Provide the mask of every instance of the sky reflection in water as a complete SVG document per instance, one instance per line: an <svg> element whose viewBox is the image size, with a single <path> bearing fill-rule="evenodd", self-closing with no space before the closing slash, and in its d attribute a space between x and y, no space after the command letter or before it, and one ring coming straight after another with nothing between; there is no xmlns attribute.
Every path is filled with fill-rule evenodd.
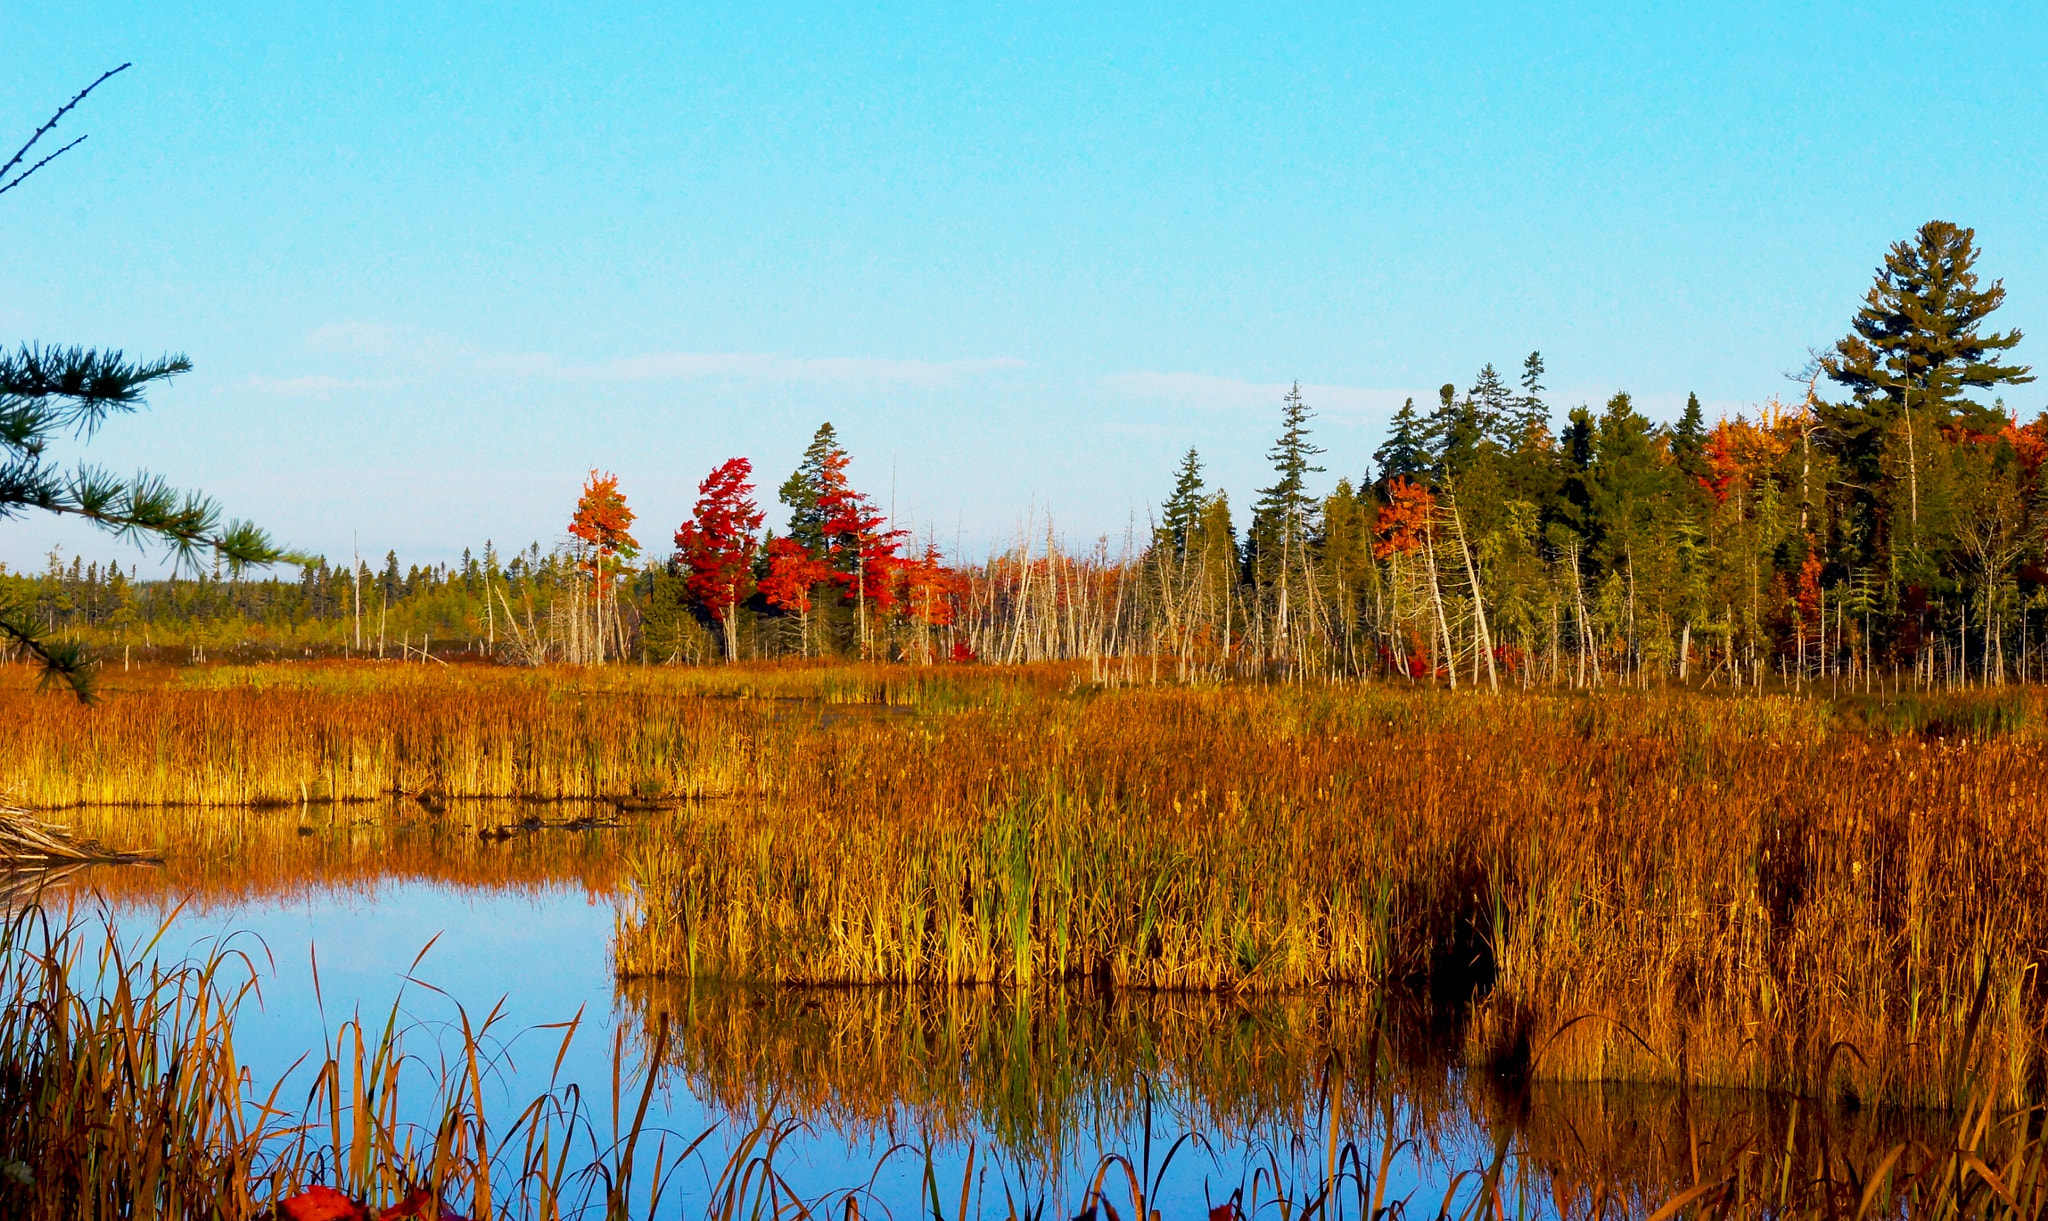
<svg viewBox="0 0 2048 1221"><path fill-rule="evenodd" d="M1200 1130L1212 1145L1181 1150L1157 1203L1170 1212L1190 1211L1244 1179L1246 1158L1321 1159L1320 1126L1306 1149L1286 1149L1302 1106L1314 1106L1317 1083L1296 1057L1246 1098L1203 1099L1200 1082L1160 1061L1202 1035L1181 1029L1181 1046L1165 1048L1148 1012L1120 1014L1120 1040L1041 1007L1021 1012L1006 997L911 990L788 990L691 987L681 983L615 984L608 955L617 900L573 880L499 886L372 874L267 892L206 888L172 918L158 945L162 957L204 956L221 941L257 963L261 998L238 1015L236 1052L263 1090L287 1072L283 1103L303 1107L313 1080L307 1058L359 1013L373 1038L395 1004L407 1051L422 1060L406 1083L408 1110L423 1119L433 1112L432 1063L460 1048L459 1004L476 1024L502 1003L496 1034L505 1051L492 1092L500 1125L550 1085L562 1032L538 1027L582 1017L554 1084L577 1083L598 1125L609 1125L613 1032L625 1022L629 1065L641 1064L659 1011L676 1021L648 1123L688 1140L723 1120L702 1161L722 1163L727 1133L745 1130L762 1111L805 1121L776 1158L779 1171L806 1197L874 1182L880 1201L900 1210L921 1192L927 1145L951 1210L972 1140L989 1206L1000 1211L1003 1181L1054 1197L1053 1213L1075 1201L1103 1151L1140 1155L1144 1135L1139 1080L1153 1082L1154 1165L1183 1131ZM128 942L145 938L192 891L171 871L93 871L68 887L81 912L106 902ZM665 1216L704 1198L704 1170L692 1168L666 1196ZM1237 1053L1278 1059L1259 1039L1288 1033L1249 1023ZM1447 1177L1403 1161L1395 1196ZM1477 1137L1442 1153L1465 1166L1487 1154ZM1237 1138L1264 1130L1278 1148L1255 1148L1218 1130L1219 1113ZM1057 1029L1050 1048L1016 1032L1020 1026ZM1067 999L1052 1007L1088 1012L1095 1003Z"/></svg>
<svg viewBox="0 0 2048 1221"><path fill-rule="evenodd" d="M616 983L608 951L633 839L662 833L658 817L591 834L549 831L488 843L473 828L512 816L506 810L457 810L436 818L402 806L310 825L293 812L151 816L169 862L163 869L88 870L64 886L79 911L105 905L132 942L183 903L159 945L165 958L204 954L222 937L259 964L262 999L238 1018L236 1049L262 1089L289 1071L282 1101L303 1107L313 1074L301 1061L358 1012L374 1037L396 1000L407 1051L419 1059L403 1095L411 1115L433 1115L432 1063L460 1048L458 1004L478 1023L502 1002L493 1122L500 1129L551 1082L562 1032L539 1027L582 1017L554 1085L578 1085L592 1121L610 1129L613 1037L623 1023L629 1068L641 1064L661 1014L673 1025L648 1124L689 1141L716 1123L722 1127L664 1198L662 1216L698 1215L731 1136L764 1115L802 1120L775 1165L806 1199L868 1183L898 1216L915 1210L929 1147L948 1212L954 1208L972 1141L984 1211L1004 1213L1003 1182L1051 1197L1046 1216L1070 1216L1102 1153L1141 1155L1146 1096L1152 1097L1154 1166L1183 1132L1200 1132L1207 1144L1183 1149L1154 1204L1170 1216L1190 1214L1273 1163L1296 1183L1317 1179L1328 1155L1323 1076L1334 1052L1349 1067L1346 1120L1370 1163L1383 1133L1359 1098L1382 1015L1365 995L1231 998L1054 990L1024 1005L988 989L745 989L674 981ZM1731 1093L1693 1097L1639 1087L1537 1085L1514 1146L1512 1195L1526 1212L1548 1213L1552 1178L1582 1194L1596 1181L1641 1203L1688 1179L1696 1139L1707 1162L1752 1140L1783 1146L1785 1101ZM1433 1213L1456 1172L1485 1166L1510 1105L1486 1081L1457 1072L1412 1035L1393 1034L1397 1053L1386 1060L1403 1147L1387 1191ZM1824 1120L1814 1135L1863 1150L1903 1135L1894 1121L1868 1114ZM79 829L103 835L135 818L79 811Z"/></svg>

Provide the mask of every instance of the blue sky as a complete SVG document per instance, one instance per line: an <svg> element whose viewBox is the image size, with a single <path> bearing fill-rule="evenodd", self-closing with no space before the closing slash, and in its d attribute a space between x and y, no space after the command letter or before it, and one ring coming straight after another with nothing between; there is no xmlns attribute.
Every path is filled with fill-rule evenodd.
<svg viewBox="0 0 2048 1221"><path fill-rule="evenodd" d="M1400 399L1543 350L1559 408L1626 390L1667 418L1690 391L1729 411L1783 392L1808 351L1840 336L1885 246L1933 216L1973 225L2032 362L2048 320L2042 12L2027 6L1787 5L1441 7L751 5L746 7L28 4L10 9L0 119L21 136L101 69L135 61L59 129L91 139L0 202L0 338L187 352L197 370L78 452L119 469L147 465L314 551L448 560L468 546L556 541L587 469L616 469L652 548L663 548L709 467L735 453L754 458L768 500L820 419L837 424L859 481L915 528L973 553L1046 519L1076 541L1141 525L1191 443L1240 506L1260 483L1284 384L1307 386L1333 480L1360 472ZM137 555L104 537L29 518L0 524L0 561L35 565L52 544L95 557ZM2013 398L2029 415L2048 401L2037 385Z"/></svg>

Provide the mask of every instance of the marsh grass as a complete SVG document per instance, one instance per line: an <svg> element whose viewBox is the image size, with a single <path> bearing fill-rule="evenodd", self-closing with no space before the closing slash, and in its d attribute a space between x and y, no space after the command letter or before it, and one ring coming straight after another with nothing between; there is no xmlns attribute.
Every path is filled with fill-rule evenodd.
<svg viewBox="0 0 2048 1221"><path fill-rule="evenodd" d="M773 746L816 727L891 709L946 709L1019 703L1072 684L1074 667L1046 666L1020 676L902 667L735 666L719 670L625 667L593 672L353 663L152 670L106 681L98 705L69 705L38 693L25 668L0 669L0 794L42 811L94 805L239 807L381 801L395 792L438 798L608 799L717 797L780 790Z"/></svg>
<svg viewBox="0 0 2048 1221"><path fill-rule="evenodd" d="M1448 1015L1474 1064L1559 1079L1759 1088L1849 1099L1956 1108L1975 1091L2001 1107L2043 1098L2048 905L2048 720L2036 690L1838 701L1680 692L1495 697L1379 686L1108 688L1088 684L1086 668L620 667L597 673L341 663L160 672L139 676L92 710L30 695L24 679L0 693L0 786L43 808L141 803L167 813L111 812L89 829L119 847L188 803L221 846L260 842L247 808L266 802L337 843L404 838L340 828L407 794L428 839L468 818L456 808L471 797L660 807L653 829L621 847L634 897L617 933L619 974L776 983L986 985L1015 990L1081 981L1114 990L1383 989ZM250 853L252 870L367 867Z"/></svg>
<svg viewBox="0 0 2048 1221"><path fill-rule="evenodd" d="M1841 729L1828 705L1780 697L1716 699L1676 695L1467 699L1351 688L1110 691L894 723L849 724L777 745L786 782L777 801L702 807L637 862L637 903L618 929L620 973L812 984L912 983L1025 987L1085 979L1113 988L1248 992L1359 986L1422 998L1461 1018L1473 1062L1565 1080L1633 1080L1840 1095L1861 1101L1954 1107L1974 1088L2004 1106L2042 1097L2048 907L2030 900L2048 870L2048 798L2040 787L2048 746L2008 711L2002 733L1909 732Z"/></svg>

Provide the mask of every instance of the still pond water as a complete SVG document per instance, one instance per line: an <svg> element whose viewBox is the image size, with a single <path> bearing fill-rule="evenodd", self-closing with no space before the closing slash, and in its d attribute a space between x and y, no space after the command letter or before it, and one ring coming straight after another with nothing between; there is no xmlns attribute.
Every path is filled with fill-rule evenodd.
<svg viewBox="0 0 2048 1221"><path fill-rule="evenodd" d="M433 1108L432 1063L460 1046L458 1005L475 1021L499 1006L495 1121L502 1125L536 1095L574 1083L600 1126L609 1127L615 1039L636 1076L664 1015L672 1032L658 1070L648 1128L688 1141L714 1130L658 1207L661 1216L697 1216L731 1141L766 1117L798 1122L775 1167L806 1200L871 1185L871 1204L910 1217L925 1195L928 1154L950 1214L974 1152L973 1180L985 1214L1042 1199L1047 1217L1073 1216L1105 1153L1144 1162L1149 1115L1151 1167L1187 1133L1154 1198L1164 1217L1199 1215L1240 1187L1270 1199L1274 1174L1298 1193L1322 1180L1331 1150L1330 1065L1348 1065L1336 1135L1375 1169L1390 1121L1401 1143L1387 1175L1387 1197L1434 1214L1449 1191L1468 1198L1501 1139L1508 1142L1509 1197L1530 1213L1554 1212L1555 1189L1640 1214L1690 1176L1695 1142L1712 1152L1787 1129L1783 1101L1739 1095L1680 1096L1645 1088L1536 1086L1524 1110L1484 1075L1461 1072L1437 1037L1359 994L1237 998L1050 991L1025 1000L979 989L777 989L616 980L609 953L615 921L632 909L629 862L634 845L688 811L641 813L481 802L429 812L404 802L384 810L76 813L74 824L109 841L163 852L162 867L95 868L66 878L61 889L76 912L106 911L129 942L162 932L161 957L203 956L222 943L243 950L257 963L261 998L239 1014L236 1049L262 1089L283 1078L288 1103L304 1103L312 1073L302 1062L358 1014L374 1032L395 1009L416 1078L409 1095L425 1120ZM1897 1138L1896 1123L1863 1116L1830 1138L1856 1145ZM560 1023L581 1017L558 1070ZM1361 1086L1377 1061L1380 1102Z"/></svg>

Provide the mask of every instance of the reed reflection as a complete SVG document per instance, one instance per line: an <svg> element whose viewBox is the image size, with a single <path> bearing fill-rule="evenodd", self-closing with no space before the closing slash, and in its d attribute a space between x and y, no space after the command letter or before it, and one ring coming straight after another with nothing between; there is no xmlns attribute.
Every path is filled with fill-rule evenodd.
<svg viewBox="0 0 2048 1221"><path fill-rule="evenodd" d="M117 909L186 905L190 911L208 911L255 902L281 901L332 890L370 890L395 883L422 881L469 889L530 891L561 886L610 897L622 887L632 853L651 838L670 834L675 809L623 809L611 803L450 800L430 808L409 797L373 803L324 804L266 809L84 807L63 812L73 831L162 858L151 866L96 866L50 876L51 896L97 894Z"/></svg>
<svg viewBox="0 0 2048 1221"><path fill-rule="evenodd" d="M1749 1091L1516 1081L1461 1068L1450 1056L1457 1033L1360 991L1267 995L1115 992L1082 986L1021 994L988 988L790 988L639 981L621 984L620 1003L645 1049L664 1017L670 1025L665 1067L689 1093L743 1127L769 1116L794 1118L852 1141L982 1142L1019 1164L1086 1169L1102 1150L1129 1148L1150 1104L1160 1145L1180 1131L1201 1133L1207 1157L1231 1182L1243 1164L1272 1161L1285 1173L1348 1148L1369 1168L1391 1141L1410 1188L1484 1165L1500 1149L1503 1184L1527 1215L1642 1216L1694 1184L1739 1174L1760 1188L1870 1166L1901 1141L1947 1142L1954 1117L1888 1108L1854 1108Z"/></svg>

